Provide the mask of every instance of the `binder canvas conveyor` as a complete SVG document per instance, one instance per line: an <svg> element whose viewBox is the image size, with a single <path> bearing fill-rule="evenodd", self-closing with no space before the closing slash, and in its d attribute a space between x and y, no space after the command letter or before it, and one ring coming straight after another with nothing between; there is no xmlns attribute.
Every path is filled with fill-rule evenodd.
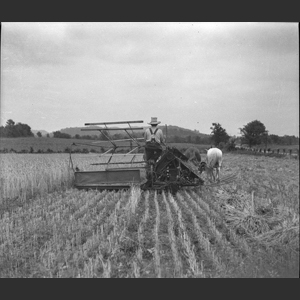
<svg viewBox="0 0 300 300"><path fill-rule="evenodd" d="M99 131L106 140L91 143L90 146L94 146L96 145L103 148L103 146L109 144L109 149L103 153L99 154L98 159L100 161L89 164L92 166L98 166L100 170L94 170L80 171L77 167L74 171L75 179L75 187L79 189L97 189L102 190L106 189L113 190L125 189L129 188L133 185L139 185L141 182L141 171L144 167L145 162L143 159L143 154L137 153L139 149L143 147L141 141L144 138L135 138L135 131L143 131L144 127L133 127L131 123L143 123L143 121L121 121L119 122L84 123L86 126L95 125L102 125L105 127L89 128L84 128L80 131ZM110 133L114 131L122 131L127 134L128 138L123 139L113 140ZM116 153L116 150L121 148L131 148L128 152L124 154ZM118 125L127 123L128 127L122 128L111 127L111 125Z"/></svg>

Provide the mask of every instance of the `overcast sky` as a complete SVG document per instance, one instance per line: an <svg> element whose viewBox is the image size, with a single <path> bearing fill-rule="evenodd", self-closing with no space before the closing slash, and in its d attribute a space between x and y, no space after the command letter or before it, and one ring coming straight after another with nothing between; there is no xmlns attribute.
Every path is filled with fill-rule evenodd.
<svg viewBox="0 0 300 300"><path fill-rule="evenodd" d="M5 125L8 119L27 124L33 129L51 132L68 127L84 127L84 123L112 121L143 120L145 127L152 117L157 117L162 124L175 125L209 134L213 122L220 123L229 135L239 135L239 128L254 120L259 120L265 125L270 134L299 136L299 42L298 23L9 23L3 22L1 30L1 125Z"/></svg>

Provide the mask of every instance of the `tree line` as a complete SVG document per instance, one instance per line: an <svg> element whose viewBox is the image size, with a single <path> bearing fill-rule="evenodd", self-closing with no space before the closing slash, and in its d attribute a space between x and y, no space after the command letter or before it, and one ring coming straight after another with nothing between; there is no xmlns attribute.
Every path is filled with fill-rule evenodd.
<svg viewBox="0 0 300 300"><path fill-rule="evenodd" d="M241 138L229 135L220 123L212 123L211 134L207 136L192 135L182 136L176 134L168 135L167 140L168 143L182 143L205 144L211 144L220 148L225 148L228 150L233 150L238 142L242 144L247 144L250 148L261 144L266 146L271 144L286 145L290 145L299 144L299 137L291 136L288 135L280 136L274 134L270 134L263 123L258 120L253 121L248 123L241 128L239 128L241 133ZM10 119L6 122L6 126L0 126L0 137L7 137L11 138L18 137L32 137L34 136L29 125L21 123L16 123ZM89 136L91 135L85 135L81 136L77 134L73 137L69 134L58 131L53 132L53 137L57 138L72 139L70 138L90 140L107 140L110 138L114 140L128 138L128 135L117 134L111 135L109 131L103 129L98 137L98 135ZM137 138L143 136L142 132L133 135ZM42 138L42 134L38 131L37 136ZM50 137L48 133L46 137Z"/></svg>
<svg viewBox="0 0 300 300"><path fill-rule="evenodd" d="M1 126L0 129L0 137L7 137L11 138L18 137L33 137L34 135L31 130L31 128L29 125L21 123L16 123L12 120L10 119L6 122L6 126Z"/></svg>
<svg viewBox="0 0 300 300"><path fill-rule="evenodd" d="M251 148L258 145L264 145L267 149L267 145L273 144L286 145L292 145L299 144L299 137L291 136L288 135L280 136L274 134L270 134L263 123L258 120L253 121L248 123L241 128L240 129L241 136L240 141L237 137L230 137L227 133L225 129L218 123L213 123L210 129L212 130L211 135L212 140L217 147L224 144L230 147L231 146L236 145L238 140L239 140L240 144L246 144Z"/></svg>

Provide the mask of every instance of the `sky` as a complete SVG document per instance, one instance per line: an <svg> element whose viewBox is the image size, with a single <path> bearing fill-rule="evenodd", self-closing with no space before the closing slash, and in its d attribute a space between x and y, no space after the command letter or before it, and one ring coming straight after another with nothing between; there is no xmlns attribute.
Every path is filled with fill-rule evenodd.
<svg viewBox="0 0 300 300"><path fill-rule="evenodd" d="M76 23L18 22L13 23L1 22L1 126L5 126L7 119L27 124L34 130L44 130L51 132L70 127L84 127L84 123L143 120L146 127L153 116L157 117L161 124L174 125L208 134L212 132L212 123L219 123L229 135L240 136L240 128L255 120L262 122L270 134L299 136L299 33L298 23L167 23L136 23L92 23L80 22Z"/></svg>

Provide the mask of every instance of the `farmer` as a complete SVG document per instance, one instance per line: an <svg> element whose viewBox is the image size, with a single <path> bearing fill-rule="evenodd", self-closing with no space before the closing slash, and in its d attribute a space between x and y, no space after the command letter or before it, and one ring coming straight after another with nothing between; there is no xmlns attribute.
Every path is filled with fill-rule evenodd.
<svg viewBox="0 0 300 300"><path fill-rule="evenodd" d="M155 162L161 154L162 152L162 145L165 145L165 141L162 130L156 126L162 122L158 121L156 117L151 117L151 122L149 123L151 127L146 129L144 135L145 143L145 147L144 158L148 166L148 161L152 158Z"/></svg>

